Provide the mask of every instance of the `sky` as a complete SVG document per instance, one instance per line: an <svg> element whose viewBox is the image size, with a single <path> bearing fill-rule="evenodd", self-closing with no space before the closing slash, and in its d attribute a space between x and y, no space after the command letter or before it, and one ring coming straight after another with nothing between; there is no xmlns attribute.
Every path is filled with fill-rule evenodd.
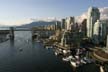
<svg viewBox="0 0 108 72"><path fill-rule="evenodd" d="M0 0L0 24L9 25L19 25L23 23L26 23L32 21L29 19L34 18L41 18L39 19L44 18L53 17L64 18L70 16L78 16L82 14L83 12L87 11L90 6L95 6L100 8L104 7L108 7L108 0Z"/></svg>

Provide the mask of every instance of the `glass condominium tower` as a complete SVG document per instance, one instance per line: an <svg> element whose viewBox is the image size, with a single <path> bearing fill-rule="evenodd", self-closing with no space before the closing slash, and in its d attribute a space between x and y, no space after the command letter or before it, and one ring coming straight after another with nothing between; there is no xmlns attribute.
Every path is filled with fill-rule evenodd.
<svg viewBox="0 0 108 72"><path fill-rule="evenodd" d="M88 10L87 23L87 36L88 38L92 38L93 36L93 30L95 22L98 22L96 21L100 19L100 13L98 8L94 7L90 7Z"/></svg>

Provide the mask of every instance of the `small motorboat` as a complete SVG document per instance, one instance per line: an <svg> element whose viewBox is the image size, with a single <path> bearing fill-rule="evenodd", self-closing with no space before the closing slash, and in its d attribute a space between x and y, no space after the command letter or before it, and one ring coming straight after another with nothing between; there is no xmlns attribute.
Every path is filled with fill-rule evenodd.
<svg viewBox="0 0 108 72"><path fill-rule="evenodd" d="M77 66L76 62L71 60L70 62L73 67L77 67Z"/></svg>
<svg viewBox="0 0 108 72"><path fill-rule="evenodd" d="M81 63L84 64L88 63L82 59L81 58Z"/></svg>
<svg viewBox="0 0 108 72"><path fill-rule="evenodd" d="M53 46L47 46L44 48L48 49L53 48Z"/></svg>
<svg viewBox="0 0 108 72"><path fill-rule="evenodd" d="M88 63L94 62L93 61L93 60L85 57L84 58L83 60Z"/></svg>
<svg viewBox="0 0 108 72"><path fill-rule="evenodd" d="M57 51L55 53L56 57L58 55L62 55L62 53Z"/></svg>
<svg viewBox="0 0 108 72"><path fill-rule="evenodd" d="M75 58L73 56L69 56L61 59L64 61L70 61L71 59L75 60Z"/></svg>
<svg viewBox="0 0 108 72"><path fill-rule="evenodd" d="M63 55L63 53L61 49L56 49L55 51L55 55Z"/></svg>
<svg viewBox="0 0 108 72"><path fill-rule="evenodd" d="M58 54L56 51L55 53L56 57Z"/></svg>
<svg viewBox="0 0 108 72"><path fill-rule="evenodd" d="M100 72L105 72L102 66L100 66Z"/></svg>

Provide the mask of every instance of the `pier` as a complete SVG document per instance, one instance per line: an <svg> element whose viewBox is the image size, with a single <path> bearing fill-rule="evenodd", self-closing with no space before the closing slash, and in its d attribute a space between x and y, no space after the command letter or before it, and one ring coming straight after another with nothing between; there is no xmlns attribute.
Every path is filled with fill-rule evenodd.
<svg viewBox="0 0 108 72"><path fill-rule="evenodd" d="M58 44L54 44L55 47L65 50L70 50L70 47L65 47Z"/></svg>

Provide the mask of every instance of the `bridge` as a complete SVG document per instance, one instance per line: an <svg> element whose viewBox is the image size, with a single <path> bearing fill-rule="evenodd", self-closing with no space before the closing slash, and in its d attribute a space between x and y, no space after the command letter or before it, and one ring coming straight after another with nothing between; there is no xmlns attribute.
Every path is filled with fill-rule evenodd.
<svg viewBox="0 0 108 72"><path fill-rule="evenodd" d="M32 33L32 38L36 38L38 36L42 38L47 38L55 33L55 30L45 29L32 28L20 27L0 27L0 33L1 35L4 34L6 35L7 33L9 35L10 39L14 39L14 31L31 31Z"/></svg>
<svg viewBox="0 0 108 72"><path fill-rule="evenodd" d="M1 27L0 30L0 36L2 39L4 35L6 37L8 35L10 39L14 39L14 28L12 27Z"/></svg>
<svg viewBox="0 0 108 72"><path fill-rule="evenodd" d="M31 31L31 28L25 27L14 27L14 30L17 31Z"/></svg>
<svg viewBox="0 0 108 72"><path fill-rule="evenodd" d="M9 30L0 30L0 34L9 34Z"/></svg>

